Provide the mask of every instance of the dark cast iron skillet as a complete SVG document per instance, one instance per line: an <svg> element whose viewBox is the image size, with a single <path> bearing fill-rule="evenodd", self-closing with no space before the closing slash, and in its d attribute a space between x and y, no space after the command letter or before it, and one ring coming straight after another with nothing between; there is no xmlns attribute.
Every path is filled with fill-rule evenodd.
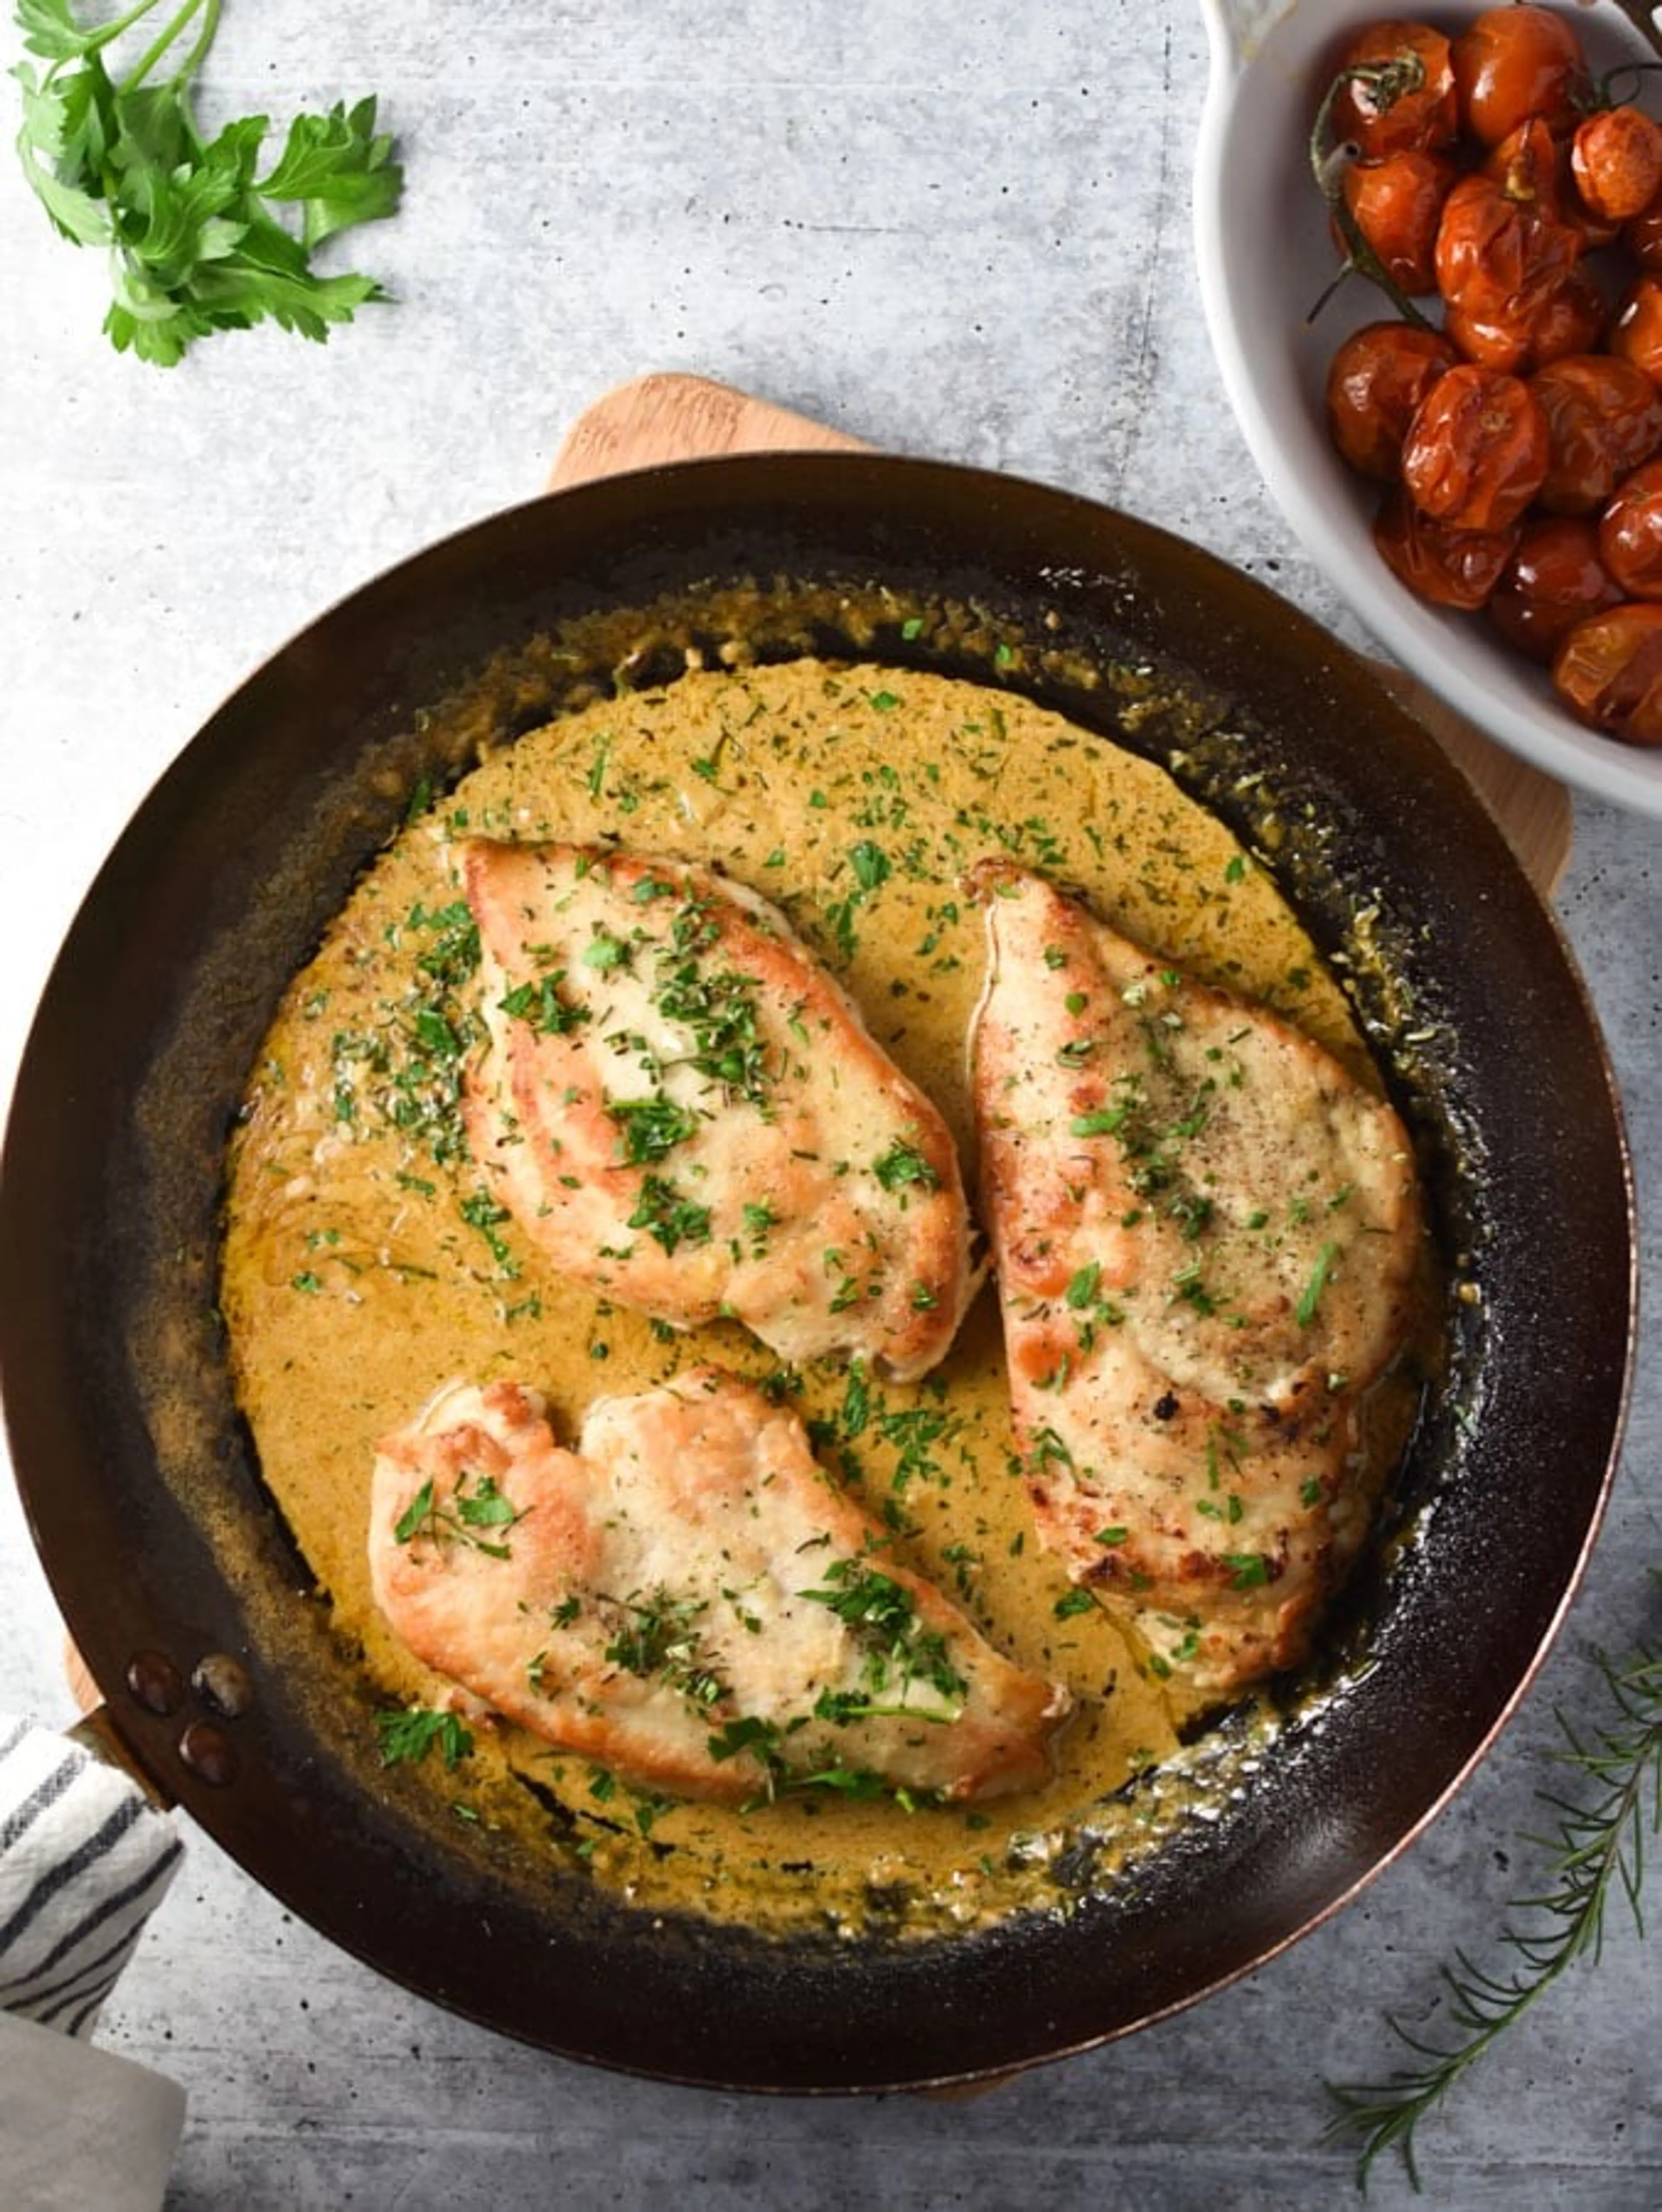
<svg viewBox="0 0 1662 2212"><path fill-rule="evenodd" d="M1565 1611L1597 1531L1623 1417L1635 1302L1631 1182L1610 1068L1561 935L1470 788L1357 659L1266 590L1168 535L1056 490L941 465L817 454L697 462L565 491L491 519L420 554L323 616L231 696L156 785L97 878L61 952L27 1049L8 1134L0 1206L0 1372L16 1472L40 1553L127 1753L285 1905L360 1958L441 2004L547 2049L660 2078L734 2087L842 2091L971 2080L1092 2045L1167 2013L1261 1963L1348 1899L1404 1845L1471 1768L1519 1698ZM1451 1304L1452 1370L1409 1448L1387 1553L1363 1578L1342 1681L1282 1734L1217 1818L1183 1831L1121 1883L1077 1869L1070 1911L1018 1917L990 1933L848 1946L642 1917L444 1815L414 1778L377 1768L367 1688L265 1492L233 1403L213 1301L222 1141L276 1000L423 777L454 773L454 738L431 710L493 655L587 608L632 607L734 576L758 579L781 615L772 650L837 649L837 590L892 586L897 605L950 601L991 623L950 649L880 626L872 652L1017 684L1090 726L1118 732L1123 677L1153 690L1127 740L1167 763L1264 856L1353 993L1422 1155L1446 1261L1470 1294ZM1046 639L1055 654L977 659L993 633ZM547 702L508 684L502 714L528 726Z"/></svg>

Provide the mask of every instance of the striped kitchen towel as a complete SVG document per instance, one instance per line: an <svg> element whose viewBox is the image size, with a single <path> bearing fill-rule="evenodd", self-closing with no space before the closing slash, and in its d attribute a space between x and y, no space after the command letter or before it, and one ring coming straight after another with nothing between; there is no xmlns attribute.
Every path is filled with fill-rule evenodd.
<svg viewBox="0 0 1662 2212"><path fill-rule="evenodd" d="M172 1882L184 1849L169 1816L151 1806L134 1782L62 1736L27 1721L0 1715L0 2011L82 2038L90 2036L99 2012L135 1948L145 1922Z"/></svg>

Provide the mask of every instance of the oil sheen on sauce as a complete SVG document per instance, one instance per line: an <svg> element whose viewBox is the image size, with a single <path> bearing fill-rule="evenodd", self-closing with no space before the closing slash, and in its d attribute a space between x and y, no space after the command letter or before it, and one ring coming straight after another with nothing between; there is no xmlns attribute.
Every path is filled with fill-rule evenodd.
<svg viewBox="0 0 1662 2212"><path fill-rule="evenodd" d="M375 1612L366 1573L367 1504L374 1445L449 1380L515 1378L545 1391L563 1441L596 1396L643 1389L703 1359L788 1389L828 1468L892 1530L896 1557L935 1579L1013 1658L1063 1679L1079 1699L1052 1783L1033 1796L971 1808L917 1808L813 1792L734 1813L648 1797L518 1729L469 1718L472 1750L447 1768L438 1749L387 1784L440 1792L466 1827L503 1832L649 1910L693 1909L776 1929L859 1929L899 1911L908 1928L977 1923L1056 1893L1046 1871L1080 1832L1147 1832L1150 1810L1132 1782L1174 1759L1181 1721L1104 1615L1057 1608L1068 1584L1034 1542L1012 1449L995 1293L984 1287L945 1364L911 1387L817 1365L781 1378L767 1350L729 1322L674 1336L556 1276L495 1207L460 1139L455 1088L472 1037L465 911L448 850L460 834L600 842L718 865L771 900L852 992L879 1043L938 1102L972 1170L965 1040L984 977L983 922L960 887L972 862L1001 853L1079 889L1115 928L1203 977L1276 1006L1365 1074L1369 1066L1340 994L1267 874L1160 769L1019 696L942 675L808 660L707 672L577 709L492 755L401 833L364 875L280 1009L253 1076L230 1161L222 1292L238 1386L265 1477L385 1710L445 1705L447 1686L405 1653ZM1393 1455L1403 1422L1379 1423Z"/></svg>

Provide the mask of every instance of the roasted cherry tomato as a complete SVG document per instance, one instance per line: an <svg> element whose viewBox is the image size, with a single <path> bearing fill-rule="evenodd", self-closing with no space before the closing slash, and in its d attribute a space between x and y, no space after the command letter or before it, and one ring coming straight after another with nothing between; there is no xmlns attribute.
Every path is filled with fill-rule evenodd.
<svg viewBox="0 0 1662 2212"><path fill-rule="evenodd" d="M1616 738L1640 745L1662 744L1662 605L1625 603L1580 621L1562 641L1552 663L1552 682L1559 695L1582 721Z"/></svg>
<svg viewBox="0 0 1662 2212"><path fill-rule="evenodd" d="M1484 532L1451 528L1422 514L1401 487L1388 491L1374 519L1372 534L1379 554L1398 579L1418 597L1437 605L1470 611L1482 606L1497 583L1514 549L1518 532Z"/></svg>
<svg viewBox="0 0 1662 2212"><path fill-rule="evenodd" d="M1522 526L1514 551L1487 603L1487 613L1508 644L1534 660L1549 663L1563 636L1578 621L1620 602L1624 596L1599 559L1596 526L1586 518L1564 516L1531 520Z"/></svg>
<svg viewBox="0 0 1662 2212"><path fill-rule="evenodd" d="M1541 507L1553 515L1589 514L1602 507L1621 481L1662 447L1662 395L1641 368L1616 356L1589 352L1571 354L1546 364L1530 379L1530 385L1546 416L1549 436L1549 466L1537 498Z"/></svg>
<svg viewBox="0 0 1662 2212"><path fill-rule="evenodd" d="M1482 172L1501 184L1512 200L1534 204L1541 214L1563 224L1575 233L1584 251L1611 244L1619 235L1621 225L1598 215L1583 202L1573 174L1571 142L1555 136L1543 119L1534 117L1521 125L1487 154L1481 165Z"/></svg>
<svg viewBox="0 0 1662 2212"><path fill-rule="evenodd" d="M1630 472L1606 504L1598 523L1599 556L1628 598L1662 601L1662 462L1652 461Z"/></svg>
<svg viewBox="0 0 1662 2212"><path fill-rule="evenodd" d="M1440 333L1409 323L1385 321L1366 325L1342 342L1330 366L1326 386L1328 419L1334 442L1347 462L1362 474L1385 483L1397 480L1403 439L1410 421L1434 384L1460 359L1453 346Z"/></svg>
<svg viewBox="0 0 1662 2212"><path fill-rule="evenodd" d="M1428 294L1436 289L1434 249L1443 204L1460 173L1450 156L1422 149L1410 149L1375 162L1355 161L1348 168L1342 185L1345 201L1362 235L1399 290L1410 296Z"/></svg>
<svg viewBox="0 0 1662 2212"><path fill-rule="evenodd" d="M1480 166L1482 173L1501 185L1511 201L1534 205L1542 215L1559 222L1569 220L1567 210L1572 198L1572 180L1562 142L1555 138L1542 118L1529 118L1488 151Z"/></svg>
<svg viewBox="0 0 1662 2212"><path fill-rule="evenodd" d="M1467 363L1448 371L1432 388L1416 411L1404 440L1401 471L1403 485L1421 513L1450 528L1497 534L1516 524L1539 489L1549 459L1547 417L1531 388L1519 378Z"/></svg>
<svg viewBox="0 0 1662 2212"><path fill-rule="evenodd" d="M1662 126L1643 112L1630 106L1619 106L1592 113L1578 125L1572 142L1571 172L1581 202L1594 216L1614 224L1641 216L1662 187Z"/></svg>
<svg viewBox="0 0 1662 2212"><path fill-rule="evenodd" d="M1450 332L1462 349L1498 368L1520 366L1533 347L1536 324L1580 259L1580 236L1543 207L1538 197L1514 198L1504 181L1480 173L1464 178L1453 186L1444 204L1434 252L1438 288L1448 308Z"/></svg>
<svg viewBox="0 0 1662 2212"><path fill-rule="evenodd" d="M1637 278L1619 303L1607 339L1609 351L1641 368L1656 384L1662 387L1662 276L1645 276Z"/></svg>
<svg viewBox="0 0 1662 2212"><path fill-rule="evenodd" d="M1569 355L1592 352L1602 345L1612 314L1610 303L1589 270L1579 266L1562 279L1537 311L1530 324L1529 365L1538 367Z"/></svg>
<svg viewBox="0 0 1662 2212"><path fill-rule="evenodd" d="M1576 267L1521 312L1505 302L1487 318L1452 305L1445 310L1445 331L1465 359L1507 373L1524 375L1562 356L1591 351L1600 343L1610 320L1610 309L1596 282L1584 270Z"/></svg>
<svg viewBox="0 0 1662 2212"><path fill-rule="evenodd" d="M1407 149L1442 148L1453 143L1458 130L1458 111L1449 40L1437 30L1415 21L1391 18L1371 26L1353 40L1342 58L1339 74L1344 80L1331 106L1331 126L1336 139L1354 144L1364 157L1374 161Z"/></svg>
<svg viewBox="0 0 1662 2212"><path fill-rule="evenodd" d="M1662 274L1662 193L1659 193L1645 210L1624 226L1622 234L1622 242L1627 251L1644 270Z"/></svg>
<svg viewBox="0 0 1662 2212"><path fill-rule="evenodd" d="M1462 127L1481 143L1494 147L1531 117L1543 119L1555 134L1568 136L1585 111L1589 81L1578 33L1562 15L1544 6L1520 4L1483 10L1454 41L1450 53Z"/></svg>

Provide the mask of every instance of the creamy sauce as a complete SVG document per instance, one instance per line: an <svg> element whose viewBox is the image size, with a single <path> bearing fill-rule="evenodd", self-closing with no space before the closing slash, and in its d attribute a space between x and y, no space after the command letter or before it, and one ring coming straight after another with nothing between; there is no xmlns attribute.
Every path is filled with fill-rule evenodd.
<svg viewBox="0 0 1662 2212"><path fill-rule="evenodd" d="M1200 975L1278 1006L1365 1075L1369 1065L1340 994L1263 870L1158 769L1012 694L927 673L807 660L727 672L694 671L671 684L583 706L495 753L404 831L361 880L271 1029L232 1152L222 1291L238 1386L266 1480L385 1707L447 1704L447 1686L408 1657L380 1620L368 1589L366 1510L374 1447L450 1379L518 1378L545 1392L564 1440L594 1396L641 1389L705 1358L758 1380L775 1375L772 1356L732 1323L673 1337L556 1276L490 1204L458 1137L454 1091L472 1017L455 958L462 910L448 845L459 834L606 842L718 865L776 903L851 990L879 1043L937 1101L972 1168L965 1041L983 979L983 922L960 889L971 862L1002 852L1080 890L1114 927ZM1047 1869L1085 1831L1127 1847L1163 1822L1161 1786L1125 1787L1177 1758L1182 1721L1103 1615L1056 1611L1068 1584L1034 1541L1012 1449L996 1304L985 1289L943 1367L910 1388L818 1367L776 1380L813 1426L822 1458L894 1532L897 1556L940 1583L1011 1657L1064 1680L1081 1702L1052 1784L1035 1796L965 1811L801 1796L737 1814L648 1799L519 1730L472 1719L472 1751L447 1771L435 1751L419 1777L468 1820L507 1829L653 1910L689 1905L772 1926L860 1927L904 1897L909 1923L977 1923L1047 1891ZM1406 1396L1382 1412L1380 1450L1395 1456L1406 1425Z"/></svg>

